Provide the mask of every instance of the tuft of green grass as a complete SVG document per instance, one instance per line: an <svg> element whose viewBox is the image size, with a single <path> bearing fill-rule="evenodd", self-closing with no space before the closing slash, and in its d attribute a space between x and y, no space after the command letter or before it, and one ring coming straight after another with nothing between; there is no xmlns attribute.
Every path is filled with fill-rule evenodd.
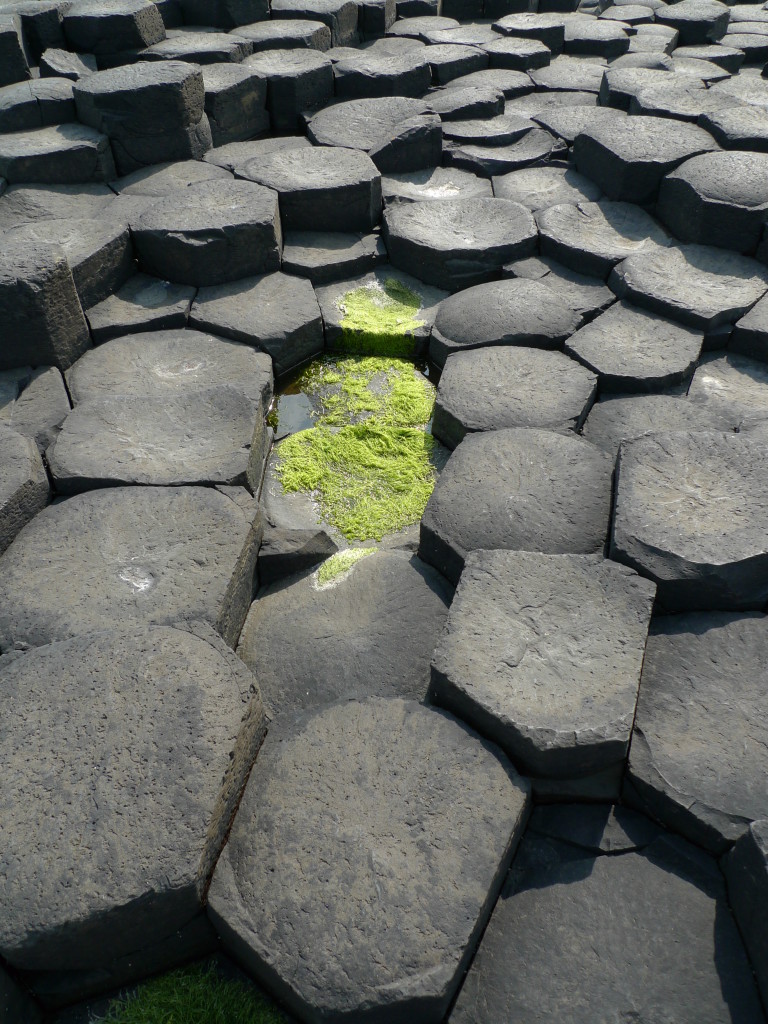
<svg viewBox="0 0 768 1024"><path fill-rule="evenodd" d="M329 557L319 568L316 573L317 582L319 586L326 586L335 581L347 572L360 560L375 553L375 548L369 547L342 550Z"/></svg>
<svg viewBox="0 0 768 1024"><path fill-rule="evenodd" d="M292 435L279 446L277 470L285 492L308 492L314 497L325 520L340 531L349 540L381 540L384 535L397 531L420 520L435 483L434 454L437 442L423 430L403 427L383 427L369 422L333 429L318 426Z"/></svg>
<svg viewBox="0 0 768 1024"><path fill-rule="evenodd" d="M342 337L338 347L345 351L385 356L411 356L415 350L415 331L425 323L417 318L421 307L421 300L417 293L392 277L382 284L375 282L353 289L338 300L338 308L344 314L341 321Z"/></svg>
<svg viewBox="0 0 768 1024"><path fill-rule="evenodd" d="M285 1024L286 1018L274 1003L242 981L220 977L213 964L186 967L158 977L140 985L134 994L113 1001L103 1019L104 1024Z"/></svg>
<svg viewBox="0 0 768 1024"><path fill-rule="evenodd" d="M361 421L383 426L426 426L433 412L436 389L409 361L384 357L326 356L308 367L298 380L296 386L316 401L318 407L317 426L342 426Z"/></svg>

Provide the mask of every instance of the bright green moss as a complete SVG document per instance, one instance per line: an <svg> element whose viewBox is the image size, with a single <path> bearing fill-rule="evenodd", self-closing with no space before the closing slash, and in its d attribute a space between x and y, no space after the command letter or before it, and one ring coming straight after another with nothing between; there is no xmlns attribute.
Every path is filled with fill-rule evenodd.
<svg viewBox="0 0 768 1024"><path fill-rule="evenodd" d="M413 355L415 348L414 332L425 323L417 318L422 303L415 291L393 278L385 281L383 286L377 282L362 286L347 293L338 301L338 306L343 315L341 322L342 332L340 348L344 350L391 357Z"/></svg>
<svg viewBox="0 0 768 1024"><path fill-rule="evenodd" d="M212 965L193 965L153 979L140 986L134 995L112 1001L104 1021L110 1024L284 1024L286 1019L273 1003L249 986L239 981L220 977Z"/></svg>
<svg viewBox="0 0 768 1024"><path fill-rule="evenodd" d="M277 470L285 492L310 492L318 503L321 516L350 540L380 539L386 534L397 531L420 520L435 483L434 455L436 444L433 437L422 430L397 427L383 427L366 423L333 430L326 427L315 427L290 436L279 446Z"/></svg>
<svg viewBox="0 0 768 1024"><path fill-rule="evenodd" d="M317 581L320 586L325 586L335 581L349 570L360 560L374 553L375 549L370 547L347 549L339 552L327 559L317 570Z"/></svg>
<svg viewBox="0 0 768 1024"><path fill-rule="evenodd" d="M412 363L404 360L379 357L327 357L313 363L297 381L297 387L315 400L318 407L317 426L342 426L361 421L383 426L426 426L432 415L436 390L428 380L416 371Z"/></svg>

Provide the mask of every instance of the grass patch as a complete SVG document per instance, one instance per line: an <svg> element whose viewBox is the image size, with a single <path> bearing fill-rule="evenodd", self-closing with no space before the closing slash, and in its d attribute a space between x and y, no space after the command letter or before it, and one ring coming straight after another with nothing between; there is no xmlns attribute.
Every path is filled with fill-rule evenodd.
<svg viewBox="0 0 768 1024"><path fill-rule="evenodd" d="M341 321L342 337L338 347L342 350L382 356L412 356L415 349L415 331L425 323L417 318L421 307L421 300L417 293L392 277L382 284L375 282L362 286L347 293L338 300L338 307L344 316Z"/></svg>
<svg viewBox="0 0 768 1024"><path fill-rule="evenodd" d="M380 539L420 520L435 483L434 455L436 443L433 437L422 430L403 427L384 427L365 423L332 430L326 427L315 427L290 436L279 446L277 470L285 492L309 492L318 503L322 517L350 540Z"/></svg>
<svg viewBox="0 0 768 1024"><path fill-rule="evenodd" d="M301 376L296 383L298 389L314 399L318 407L317 426L343 426L355 422L365 421L372 425L413 427L426 425L432 416L436 389L428 380L416 371L412 363L405 360L382 357L343 357L335 358L331 356L315 361Z"/></svg>
<svg viewBox="0 0 768 1024"><path fill-rule="evenodd" d="M286 1018L271 1001L243 982L221 977L212 964L186 967L151 980L140 986L134 994L113 1001L103 1021L110 1024L285 1024Z"/></svg>
<svg viewBox="0 0 768 1024"><path fill-rule="evenodd" d="M375 552L375 548L365 547L344 550L335 554L322 563L316 574L317 581L320 586L325 586L333 582L346 573L359 561Z"/></svg>

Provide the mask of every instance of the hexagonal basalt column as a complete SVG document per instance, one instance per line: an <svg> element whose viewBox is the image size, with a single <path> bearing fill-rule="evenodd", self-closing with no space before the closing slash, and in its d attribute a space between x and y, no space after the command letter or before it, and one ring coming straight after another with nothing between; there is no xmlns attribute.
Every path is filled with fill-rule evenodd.
<svg viewBox="0 0 768 1024"><path fill-rule="evenodd" d="M502 755L449 715L409 701L373 699L340 703L273 728L252 772L225 851L216 868L209 895L209 913L226 944L250 971L305 1020L315 1022L420 1020L424 1024L441 1022L495 899L527 814L527 787Z"/></svg>

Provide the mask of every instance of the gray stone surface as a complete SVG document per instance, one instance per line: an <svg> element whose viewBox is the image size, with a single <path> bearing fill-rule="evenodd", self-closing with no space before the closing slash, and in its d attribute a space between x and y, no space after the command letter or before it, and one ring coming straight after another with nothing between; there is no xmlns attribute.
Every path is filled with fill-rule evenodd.
<svg viewBox="0 0 768 1024"><path fill-rule="evenodd" d="M754 819L765 818L768 807L767 762L765 737L767 624L764 615L735 615L716 612L657 618L653 624L647 646L625 788L626 797L672 829L719 855L745 833Z"/></svg>
<svg viewBox="0 0 768 1024"><path fill-rule="evenodd" d="M764 298L759 301L735 324L730 339L729 347L732 351L768 363L768 303Z"/></svg>
<svg viewBox="0 0 768 1024"><path fill-rule="evenodd" d="M116 626L109 630L53 644L16 657L3 656L0 674L5 708L0 734L2 752L2 886L5 911L0 929L0 950L14 966L46 972L69 970L100 974L102 987L121 983L111 966L187 926L202 909L206 888L251 765L263 740L266 722L254 677L207 625L196 623L189 629Z"/></svg>
<svg viewBox="0 0 768 1024"><path fill-rule="evenodd" d="M40 78L0 88L0 129L5 133L20 132L74 121L76 117L72 84L63 78Z"/></svg>
<svg viewBox="0 0 768 1024"><path fill-rule="evenodd" d="M223 29L239 31L240 27L251 24L269 16L269 6L267 0L179 0L186 25L213 25Z"/></svg>
<svg viewBox="0 0 768 1024"><path fill-rule="evenodd" d="M549 159L557 145L548 131L534 127L516 141L505 145L489 145L465 143L448 145L444 153L444 159L449 165L459 167L487 177L506 174L521 168L543 164Z"/></svg>
<svg viewBox="0 0 768 1024"><path fill-rule="evenodd" d="M768 1001L768 933L765 916L762 911L768 896L768 821L764 819L753 823L731 852L724 863L729 900L753 966L764 1002Z"/></svg>
<svg viewBox="0 0 768 1024"><path fill-rule="evenodd" d="M331 45L331 33L329 27L320 21L310 20L293 20L278 19L255 22L238 28L237 33L252 41L254 53L272 49L314 49L325 52Z"/></svg>
<svg viewBox="0 0 768 1024"><path fill-rule="evenodd" d="M598 94L604 73L604 67L599 58L586 59L578 56L565 55L557 57L547 67L531 71L531 77L538 90L565 91L582 91Z"/></svg>
<svg viewBox="0 0 768 1024"><path fill-rule="evenodd" d="M21 20L17 14L10 12L0 14L0 55L2 59L2 70L0 70L0 86L30 79L29 58L22 30Z"/></svg>
<svg viewBox="0 0 768 1024"><path fill-rule="evenodd" d="M25 525L48 504L50 490L47 475L34 440L24 436L7 426L0 425L0 553L6 549Z"/></svg>
<svg viewBox="0 0 768 1024"><path fill-rule="evenodd" d="M615 265L633 254L655 253L659 248L670 244L670 240L663 228L646 212L634 204L604 200L599 202L558 205L539 211L536 218L541 240L541 252L580 272L607 278Z"/></svg>
<svg viewBox="0 0 768 1024"><path fill-rule="evenodd" d="M308 281L285 274L275 273L237 281L229 284L200 288L190 314L190 326L200 330L206 330L260 348L272 357L276 377L281 377L323 351L323 323L314 289Z"/></svg>
<svg viewBox="0 0 768 1024"><path fill-rule="evenodd" d="M367 272L387 260L386 247L378 234L329 232L294 232L286 235L283 248L282 268L286 273L307 278L316 286Z"/></svg>
<svg viewBox="0 0 768 1024"><path fill-rule="evenodd" d="M382 177L382 190L384 203L401 202L411 202L451 198L467 198L474 197L491 198L493 194L491 183L486 179L458 168L429 167L424 169L405 173L387 174Z"/></svg>
<svg viewBox="0 0 768 1024"><path fill-rule="evenodd" d="M225 941L255 976L307 1020L396 1020L417 1017L426 1024L442 1021L491 907L527 816L527 787L503 756L449 716L409 701L372 699L338 704L271 731L249 780L228 845L216 869L209 896L209 912Z"/></svg>
<svg viewBox="0 0 768 1024"><path fill-rule="evenodd" d="M437 571L406 552L378 550L355 563L352 568L324 585L315 573L279 582L260 591L247 617L237 651L259 680L263 699L272 716L313 708L356 693L361 696L406 697L422 701L429 685L431 655L444 625L453 590Z"/></svg>
<svg viewBox="0 0 768 1024"><path fill-rule="evenodd" d="M86 308L100 302L123 285L134 271L133 249L127 224L103 219L78 220L74 219L60 220L47 219L17 227L4 236L4 241L15 248L43 253L48 249L61 248L68 262L81 305Z"/></svg>
<svg viewBox="0 0 768 1024"><path fill-rule="evenodd" d="M526 279L539 282L547 287L560 304L566 304L580 314L583 320L588 320L615 301L615 296L601 279L576 272L549 258L533 257L508 264L503 268L505 277Z"/></svg>
<svg viewBox="0 0 768 1024"><path fill-rule="evenodd" d="M76 185L12 185L5 190L0 198L0 230L4 230L30 222L44 219L97 218L106 213L116 196L106 184L91 183Z"/></svg>
<svg viewBox="0 0 768 1024"><path fill-rule="evenodd" d="M63 29L69 48L76 52L97 54L116 54L121 52L150 46L165 37L165 28L158 8L147 0L111 0L107 3L102 0L75 0L63 16Z"/></svg>
<svg viewBox="0 0 768 1024"><path fill-rule="evenodd" d="M31 246L23 239L14 240L5 234L0 247L0 332L3 342L0 352L0 370L31 365L55 365L63 369L71 365L90 345L88 330L64 250L57 246Z"/></svg>
<svg viewBox="0 0 768 1024"><path fill-rule="evenodd" d="M595 127L610 126L623 119L624 113L611 107L599 106L580 106L576 105L545 110L536 115L535 119L545 128L558 137L566 141L569 145L573 145L575 138L582 132Z"/></svg>
<svg viewBox="0 0 768 1024"><path fill-rule="evenodd" d="M258 577L261 586L266 587L280 579L310 570L337 552L339 547L323 528L315 530L274 527L266 523L257 565Z"/></svg>
<svg viewBox="0 0 768 1024"><path fill-rule="evenodd" d="M436 287L454 291L496 276L505 262L535 253L537 238L536 226L530 212L521 205L506 199L447 199L391 206L384 213L383 232L391 260L394 265Z"/></svg>
<svg viewBox="0 0 768 1024"><path fill-rule="evenodd" d="M30 997L12 978L4 969L0 966L0 1011L6 1024L41 1024L43 1019L41 1010Z"/></svg>
<svg viewBox="0 0 768 1024"><path fill-rule="evenodd" d="M136 274L121 288L101 302L87 310L86 315L94 342L100 343L114 337L139 331L151 331L185 327L196 290L193 286L178 285L143 274Z"/></svg>
<svg viewBox="0 0 768 1024"><path fill-rule="evenodd" d="M338 97L348 99L399 96L422 97L431 86L431 72L424 53L420 50L396 55L368 51L340 61L334 67L334 91Z"/></svg>
<svg viewBox="0 0 768 1024"><path fill-rule="evenodd" d="M256 53L246 59L244 64L267 80L267 107L269 111L273 130L282 134L296 132L299 127L300 115L324 105L332 98L334 90L333 66L331 60L319 51L300 49L276 49Z"/></svg>
<svg viewBox="0 0 768 1024"><path fill-rule="evenodd" d="M748 429L768 419L768 368L764 363L739 354L728 354L714 353L703 361L696 371L689 390L690 401L701 411L722 423L722 429L735 430Z"/></svg>
<svg viewBox="0 0 768 1024"><path fill-rule="evenodd" d="M538 427L556 430L578 430L586 417L597 390L597 377L562 353L515 346L496 346L465 351L457 351L448 358L440 378L433 417L432 433L447 447L455 448L467 433L515 427Z"/></svg>
<svg viewBox="0 0 768 1024"><path fill-rule="evenodd" d="M0 421L18 433L33 440L42 454L57 435L61 424L70 411L70 402L61 372L56 367L42 367L35 369L25 368L0 374Z"/></svg>
<svg viewBox="0 0 768 1024"><path fill-rule="evenodd" d="M185 30L149 47L141 53L142 60L150 62L159 61L182 61L203 66L227 62L238 63L253 53L251 41L235 34L221 32Z"/></svg>
<svg viewBox="0 0 768 1024"><path fill-rule="evenodd" d="M650 202L655 197L664 176L690 157L717 148L717 144L705 130L694 125L677 123L667 118L637 116L618 122L612 121L587 127L576 139L573 152L575 165L580 172L597 183L609 198L639 204ZM659 212L661 219L677 234L673 225Z"/></svg>
<svg viewBox="0 0 768 1024"><path fill-rule="evenodd" d="M362 150L367 153L381 172L406 172L434 166L440 163L442 148L441 123L438 115L429 113L426 105L420 100L404 97L391 96L385 105L378 99L351 100L326 107L313 116L307 128L309 138L318 146L338 146Z"/></svg>
<svg viewBox="0 0 768 1024"><path fill-rule="evenodd" d="M441 367L452 352L495 345L517 345L551 349L560 348L564 342L581 324L581 316L565 299L556 295L544 284L534 280L513 280L484 283L459 292L443 301L438 310L430 344L430 357Z"/></svg>
<svg viewBox="0 0 768 1024"><path fill-rule="evenodd" d="M633 567L657 583L659 604L669 610L708 609L747 609L763 607L768 597L766 530L768 507L760 466L768 453L767 442L744 434L682 432L650 434L622 445L617 468L616 500L610 556Z"/></svg>
<svg viewBox="0 0 768 1024"><path fill-rule="evenodd" d="M172 193L150 206L130 224L141 270L154 276L180 284L212 286L278 269L282 245L277 193L252 182L222 180L189 187L182 195Z"/></svg>
<svg viewBox="0 0 768 1024"><path fill-rule="evenodd" d="M10 183L23 183L67 184L105 181L115 176L115 166L108 138L100 132L81 124L62 124L54 127L44 127L0 136L0 175Z"/></svg>
<svg viewBox="0 0 768 1024"><path fill-rule="evenodd" d="M208 117L214 146L251 139L269 130L270 124L269 114L265 108L267 84L254 69L231 63L215 63L203 67L203 78L205 89L205 110Z"/></svg>
<svg viewBox="0 0 768 1024"><path fill-rule="evenodd" d="M437 113L443 121L483 117L491 117L504 112L505 100L503 92L495 87L472 85L468 86L452 84L451 88L437 89L430 93L426 99L429 109Z"/></svg>
<svg viewBox="0 0 768 1024"><path fill-rule="evenodd" d="M505 35L516 37L537 39L545 44L554 52L559 52L563 49L564 37L564 25L562 19L553 14L521 12L523 13L512 13L501 18L494 23L494 28Z"/></svg>
<svg viewBox="0 0 768 1024"><path fill-rule="evenodd" d="M658 217L681 241L706 244L743 252L753 252L758 245L768 211L768 154L741 152L716 152L693 157L666 176L661 186L657 208Z"/></svg>
<svg viewBox="0 0 768 1024"><path fill-rule="evenodd" d="M630 256L613 271L609 284L616 294L633 303L689 325L711 329L738 319L768 291L768 270L752 259L713 247L697 245L682 245L677 247L657 248Z"/></svg>
<svg viewBox="0 0 768 1024"><path fill-rule="evenodd" d="M254 159L237 168L237 175L273 189L279 197L280 216L284 231L368 231L376 225L380 217L382 205L380 173L368 155L352 149L314 146L278 152Z"/></svg>
<svg viewBox="0 0 768 1024"><path fill-rule="evenodd" d="M351 45L358 40L358 7L352 0L274 0L270 5L272 19L295 19L304 20L308 18L321 21L331 29L332 46Z"/></svg>
<svg viewBox="0 0 768 1024"><path fill-rule="evenodd" d="M609 395L592 406L583 430L583 436L598 447L616 456L622 441L634 439L642 435L662 432L695 430L699 431L726 430L727 423L722 417L687 400L684 396L673 394L657 395L649 394Z"/></svg>
<svg viewBox="0 0 768 1024"><path fill-rule="evenodd" d="M442 129L444 138L454 145L473 144L502 147L520 140L536 127L530 119L505 114L489 119L470 119L446 123Z"/></svg>
<svg viewBox="0 0 768 1024"><path fill-rule="evenodd" d="M521 71L527 71L547 66L551 58L551 52L545 44L538 40L509 37L501 38L497 37L489 42L480 44L483 51L489 55L491 68L505 68Z"/></svg>
<svg viewBox="0 0 768 1024"><path fill-rule="evenodd" d="M733 98L702 87L702 81L697 77L685 75L677 75L668 82L640 89L630 102L629 113L659 116L694 123L704 114L731 108L736 104Z"/></svg>
<svg viewBox="0 0 768 1024"><path fill-rule="evenodd" d="M234 645L248 609L262 522L256 504L243 488L214 489L201 487L116 487L79 495L45 509L21 532L0 559L0 651L40 646L102 628L106 620L122 623L165 624L202 619L212 624L230 646Z"/></svg>
<svg viewBox="0 0 768 1024"><path fill-rule="evenodd" d="M601 392L657 391L679 384L691 377L701 353L703 338L701 331L672 322L659 315L640 309L622 301L613 305L565 341L565 351L597 374Z"/></svg>
<svg viewBox="0 0 768 1024"><path fill-rule="evenodd" d="M202 484L242 485L257 493L260 485L267 441L263 405L250 399L233 381L229 386L178 389L177 393L115 394L78 403L62 425L61 432L46 454L56 492L65 495L111 486L150 485L163 487Z"/></svg>
<svg viewBox="0 0 768 1024"><path fill-rule="evenodd" d="M277 136L245 142L232 143L212 149L203 156L203 162L214 164L232 172L236 166L240 165L255 157L292 148L307 147L312 145L305 136Z"/></svg>
<svg viewBox="0 0 768 1024"><path fill-rule="evenodd" d="M700 123L714 138L717 143L725 149L743 149L758 152L768 152L768 117L763 109L759 107L745 105L705 114L700 119Z"/></svg>
<svg viewBox="0 0 768 1024"><path fill-rule="evenodd" d="M433 83L441 86L446 85L454 79L490 67L490 55L477 47L450 43L429 45L425 55L430 67Z"/></svg>
<svg viewBox="0 0 768 1024"><path fill-rule="evenodd" d="M455 450L437 482L422 519L419 555L455 582L460 575L467 553L481 549L536 551L547 554L602 552L608 530L613 459L579 437L537 429L507 429L468 435Z"/></svg>
<svg viewBox="0 0 768 1024"><path fill-rule="evenodd" d="M729 19L728 6L715 0L682 0L682 2L656 11L656 22L672 27L678 31L680 45L694 45L716 41L724 35Z"/></svg>
<svg viewBox="0 0 768 1024"><path fill-rule="evenodd" d="M629 746L645 645L655 590L654 584L598 555L547 555L516 551L475 551L468 554L445 630L433 658L430 699L452 711L502 747L519 769L527 774L571 778L594 773L624 760Z"/></svg>
<svg viewBox="0 0 768 1024"><path fill-rule="evenodd" d="M602 194L600 187L572 169L552 166L524 168L493 178L493 188L495 197L508 199L521 203L533 212L556 205L599 200ZM568 110L591 110L594 108L583 108L575 107Z"/></svg>
<svg viewBox="0 0 768 1024"><path fill-rule="evenodd" d="M40 59L40 71L41 77L57 77L70 79L74 81L98 71L95 55L86 53L71 53L67 50L50 48L43 53Z"/></svg>
<svg viewBox="0 0 768 1024"><path fill-rule="evenodd" d="M474 1024L513 1020L519 1024L555 1024L566 1011L571 1024L593 1024L597 1020L673 1020L679 1024L760 1024L763 1016L744 950L729 911L722 881L715 863L689 847L658 840L640 853L594 857L581 850L555 842L534 842L532 836L524 842L450 1019L451 1024Z"/></svg>
<svg viewBox="0 0 768 1024"><path fill-rule="evenodd" d="M606 853L620 853L644 849L663 835L663 830L649 819L635 811L617 804L562 804L539 805L534 810L529 821L529 831L539 836L570 844L595 854Z"/></svg>

